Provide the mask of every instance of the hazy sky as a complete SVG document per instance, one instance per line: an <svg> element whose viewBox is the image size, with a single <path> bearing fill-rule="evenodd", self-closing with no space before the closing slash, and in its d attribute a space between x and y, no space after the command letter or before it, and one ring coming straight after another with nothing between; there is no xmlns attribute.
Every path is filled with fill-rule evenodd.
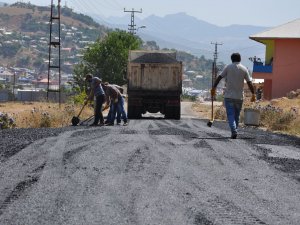
<svg viewBox="0 0 300 225"><path fill-rule="evenodd" d="M298 18L300 18L300 0L61 0L61 4L71 7L76 11L97 13L104 18L111 16L125 16L124 9L129 10L133 9L138 10L142 9L143 13L137 13L136 16L142 18L146 17L153 14L162 17L167 14L172 14L180 12L184 12L199 19L204 20L210 23L221 26L225 26L233 24L268 26L275 26L280 25ZM31 4L42 5L50 5L51 0L30 0ZM13 3L18 0L0 0L2 2ZM53 0L56 5L59 0ZM23 0L23 2L29 2L29 0Z"/></svg>

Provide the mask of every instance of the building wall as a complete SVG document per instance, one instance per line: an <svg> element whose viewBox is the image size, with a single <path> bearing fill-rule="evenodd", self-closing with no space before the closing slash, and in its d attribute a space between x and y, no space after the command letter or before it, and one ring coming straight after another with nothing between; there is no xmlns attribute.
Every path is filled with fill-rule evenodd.
<svg viewBox="0 0 300 225"><path fill-rule="evenodd" d="M268 100L272 99L272 80L270 79L266 79L264 80L263 91L263 97L264 99L268 99Z"/></svg>
<svg viewBox="0 0 300 225"><path fill-rule="evenodd" d="M4 102L9 101L9 92L6 90L0 90L0 102Z"/></svg>
<svg viewBox="0 0 300 225"><path fill-rule="evenodd" d="M18 101L45 101L47 98L47 93L46 91L22 90L18 90L17 97ZM55 102L59 102L59 93L57 92L49 92L48 95L48 100ZM65 93L61 93L60 99L61 97L61 102L66 102L67 97Z"/></svg>
<svg viewBox="0 0 300 225"><path fill-rule="evenodd" d="M273 64L272 85L272 98L276 98L284 96L289 92L300 88L300 60L299 62L300 56L300 39L279 39L275 41L275 51Z"/></svg>
<svg viewBox="0 0 300 225"><path fill-rule="evenodd" d="M274 55L275 48L275 44L274 40L266 40L262 41L266 46L265 60L266 64L269 64L271 60L271 59Z"/></svg>

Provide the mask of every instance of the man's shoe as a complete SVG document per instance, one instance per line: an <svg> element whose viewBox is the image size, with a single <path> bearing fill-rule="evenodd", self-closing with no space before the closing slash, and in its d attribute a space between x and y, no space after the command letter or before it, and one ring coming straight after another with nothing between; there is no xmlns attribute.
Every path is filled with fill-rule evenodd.
<svg viewBox="0 0 300 225"><path fill-rule="evenodd" d="M98 124L93 123L88 126L98 126Z"/></svg>
<svg viewBox="0 0 300 225"><path fill-rule="evenodd" d="M129 124L126 122L124 122L123 126L127 126Z"/></svg>
<svg viewBox="0 0 300 225"><path fill-rule="evenodd" d="M97 126L104 126L106 124L103 123L101 123Z"/></svg>
<svg viewBox="0 0 300 225"><path fill-rule="evenodd" d="M109 123L105 124L105 126L114 126L114 124L112 123Z"/></svg>
<svg viewBox="0 0 300 225"><path fill-rule="evenodd" d="M121 122L117 122L117 125L121 125Z"/></svg>
<svg viewBox="0 0 300 225"><path fill-rule="evenodd" d="M231 139L236 139L237 137L237 133L234 133L231 135Z"/></svg>

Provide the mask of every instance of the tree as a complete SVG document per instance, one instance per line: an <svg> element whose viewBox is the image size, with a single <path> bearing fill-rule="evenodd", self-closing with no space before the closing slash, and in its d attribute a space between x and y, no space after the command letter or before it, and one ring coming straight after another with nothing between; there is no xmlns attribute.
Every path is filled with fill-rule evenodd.
<svg viewBox="0 0 300 225"><path fill-rule="evenodd" d="M18 59L17 60L16 65L20 67L24 67L28 66L29 62L30 64L31 58L28 56L23 56Z"/></svg>
<svg viewBox="0 0 300 225"><path fill-rule="evenodd" d="M159 47L155 41L147 41L145 44L144 48L151 50L159 50Z"/></svg>
<svg viewBox="0 0 300 225"><path fill-rule="evenodd" d="M44 61L42 57L38 57L34 60L33 65L33 66L37 68L41 67L44 62Z"/></svg>
<svg viewBox="0 0 300 225"><path fill-rule="evenodd" d="M9 43L2 43L2 46L0 48L0 56L1 54L4 58L9 57L14 57L17 53L21 47L22 46L18 43L11 44Z"/></svg>
<svg viewBox="0 0 300 225"><path fill-rule="evenodd" d="M73 80L74 78L73 88L79 88L79 91L80 93L84 91L85 89L85 75L89 72L88 68L85 64L81 63L78 63L74 68L74 73Z"/></svg>
<svg viewBox="0 0 300 225"><path fill-rule="evenodd" d="M120 85L122 85L127 82L124 78L126 74L127 63L129 50L139 49L142 43L140 38L124 31L117 30L112 32L108 33L106 37L102 39L98 39L95 43L90 45L84 53L82 64L80 67L85 68L95 76L101 77L103 81ZM76 74L76 70L74 70L75 76L77 76L80 74ZM85 77L85 74L80 75Z"/></svg>

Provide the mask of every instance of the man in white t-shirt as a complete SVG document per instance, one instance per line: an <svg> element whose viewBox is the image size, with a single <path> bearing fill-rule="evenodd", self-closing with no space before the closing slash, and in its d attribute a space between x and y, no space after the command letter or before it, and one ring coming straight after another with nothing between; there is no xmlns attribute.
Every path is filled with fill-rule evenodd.
<svg viewBox="0 0 300 225"><path fill-rule="evenodd" d="M255 102L255 94L253 85L248 71L246 67L241 64L241 57L239 53L233 53L231 56L232 64L228 65L217 78L211 90L211 95L214 96L216 95L216 88L221 79L225 77L225 85L224 100L229 126L231 130L231 138L236 140L237 134L237 130L239 123L240 112L242 108L243 102L243 95L244 79L246 81L252 94L251 102Z"/></svg>

